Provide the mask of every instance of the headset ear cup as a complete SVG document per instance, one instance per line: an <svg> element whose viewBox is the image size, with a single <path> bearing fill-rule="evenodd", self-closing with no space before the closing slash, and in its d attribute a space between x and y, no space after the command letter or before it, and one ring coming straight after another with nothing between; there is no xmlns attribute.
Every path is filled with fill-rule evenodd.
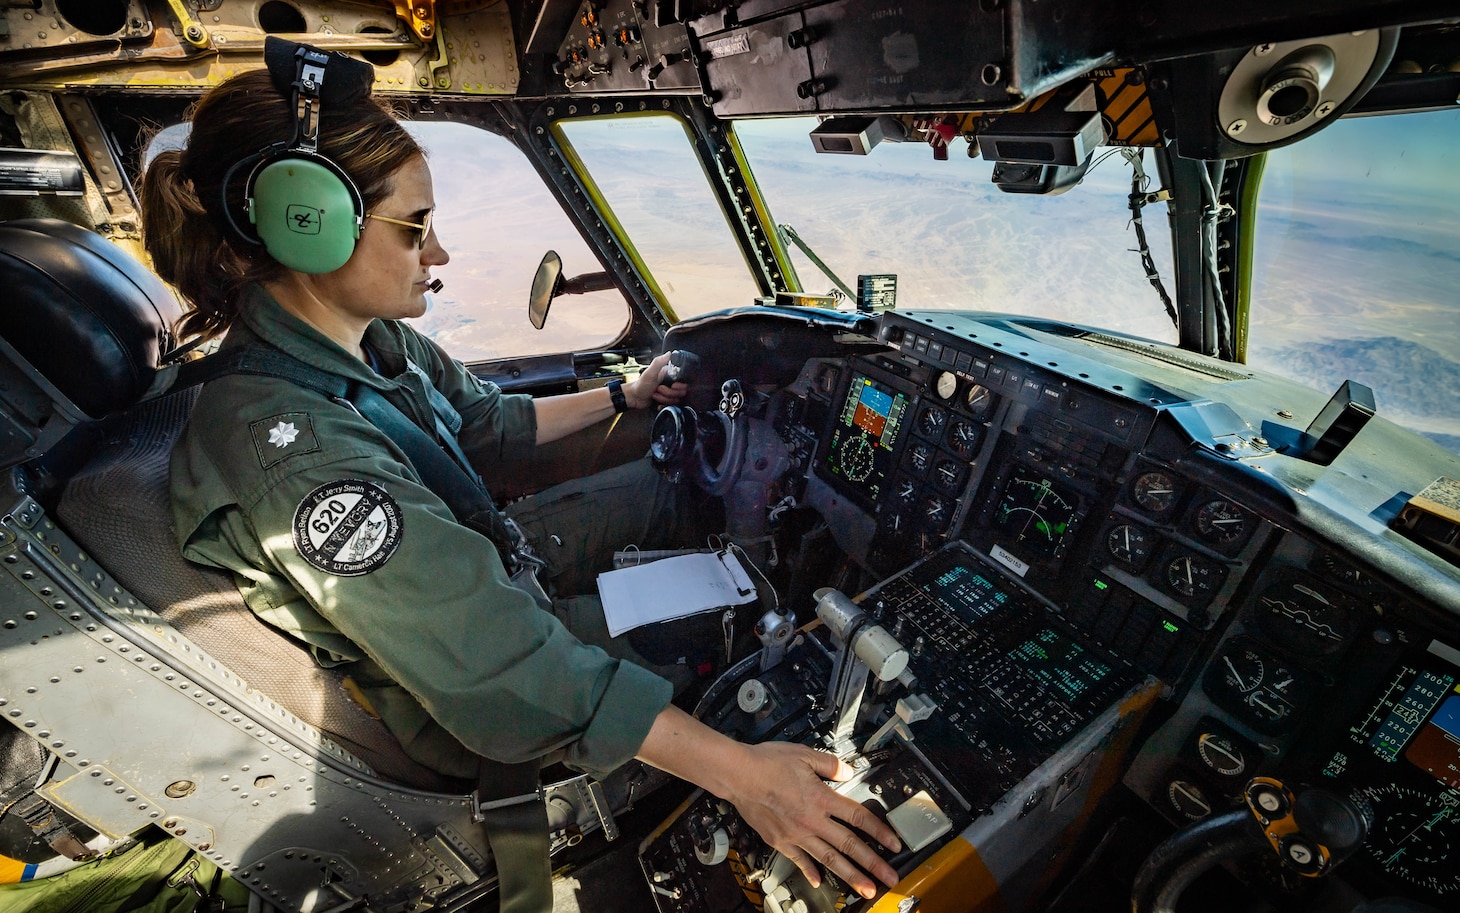
<svg viewBox="0 0 1460 913"><path fill-rule="evenodd" d="M282 265L300 272L315 274L331 272L343 266L351 256L360 232L361 205L359 196L348 179L321 159L288 156L264 165L257 171L249 189L249 215L267 252Z"/></svg>

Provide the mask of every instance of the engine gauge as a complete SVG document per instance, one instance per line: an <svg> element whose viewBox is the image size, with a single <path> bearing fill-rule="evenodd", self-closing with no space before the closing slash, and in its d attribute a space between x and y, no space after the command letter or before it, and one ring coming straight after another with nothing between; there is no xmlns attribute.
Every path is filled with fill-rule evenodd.
<svg viewBox="0 0 1460 913"><path fill-rule="evenodd" d="M912 522L908 512L903 509L895 509L883 515L881 526L884 534L898 539L907 534Z"/></svg>
<svg viewBox="0 0 1460 913"><path fill-rule="evenodd" d="M970 413L975 419L983 420L993 411L994 403L994 396L988 388L981 384L976 383L969 386L964 397L964 403Z"/></svg>
<svg viewBox="0 0 1460 913"><path fill-rule="evenodd" d="M1192 554L1179 554L1166 563L1162 580L1167 589L1188 600L1203 601L1211 598L1225 578L1225 569L1219 564L1204 557Z"/></svg>
<svg viewBox="0 0 1460 913"><path fill-rule="evenodd" d="M943 400L951 400L957 391L957 378L954 373L945 371L939 374L935 381L935 392L938 397Z"/></svg>
<svg viewBox="0 0 1460 913"><path fill-rule="evenodd" d="M940 533L944 530L952 514L952 504L946 499L936 496L930 496L923 501L923 517L926 524L930 529Z"/></svg>
<svg viewBox="0 0 1460 913"><path fill-rule="evenodd" d="M939 407L930 405L924 408L917 418L917 428L923 435L932 440L940 440L947 423L947 413Z"/></svg>
<svg viewBox="0 0 1460 913"><path fill-rule="evenodd" d="M1251 529L1251 515L1244 509L1227 499L1214 499L1203 504L1195 514L1196 533L1200 538L1220 546L1231 546L1244 542Z"/></svg>
<svg viewBox="0 0 1460 913"><path fill-rule="evenodd" d="M904 478L899 480L894 489L894 495L898 503L905 505L910 505L916 502L919 492L919 486L914 481Z"/></svg>
<svg viewBox="0 0 1460 913"><path fill-rule="evenodd" d="M1119 524L1110 529L1106 538L1106 549L1116 560L1137 570L1144 568L1151 554L1153 543L1152 535L1141 527L1133 524Z"/></svg>
<svg viewBox="0 0 1460 913"><path fill-rule="evenodd" d="M1425 788L1421 789L1391 783L1361 790L1353 797L1368 806L1374 820L1363 850L1382 869L1393 876L1441 895L1450 895L1460 890L1460 865L1456 864L1460 851L1460 794L1452 790Z"/></svg>
<svg viewBox="0 0 1460 913"><path fill-rule="evenodd" d="M1327 593L1314 581L1303 578L1270 587L1259 595L1256 605L1257 620L1265 634L1279 646L1301 655L1327 655L1339 651L1350 641L1356 626L1355 612L1350 602L1336 593Z"/></svg>
<svg viewBox="0 0 1460 913"><path fill-rule="evenodd" d="M982 434L981 428L976 424L965 419L955 418L950 425L947 437L947 445L960 459L971 460L977 450Z"/></svg>
<svg viewBox="0 0 1460 913"><path fill-rule="evenodd" d="M919 442L909 447L907 458L908 465L918 473L925 473L931 464L934 451L930 445Z"/></svg>
<svg viewBox="0 0 1460 913"><path fill-rule="evenodd" d="M1164 471L1157 470L1146 472L1137 477L1132 486L1132 496L1139 507L1152 514L1164 514L1174 506L1180 494L1177 484L1171 475Z"/></svg>
<svg viewBox="0 0 1460 913"><path fill-rule="evenodd" d="M966 465L955 460L947 458L937 460L932 473L931 479L934 485L946 493L957 496L965 481L967 476L967 469Z"/></svg>

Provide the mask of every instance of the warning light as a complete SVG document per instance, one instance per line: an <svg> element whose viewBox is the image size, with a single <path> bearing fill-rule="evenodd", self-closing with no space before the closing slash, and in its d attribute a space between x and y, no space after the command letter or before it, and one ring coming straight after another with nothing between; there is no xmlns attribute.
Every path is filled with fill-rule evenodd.
<svg viewBox="0 0 1460 913"><path fill-rule="evenodd" d="M1179 633L1179 627L1169 621L1163 621L1162 624L1163 628L1169 632L1174 633Z"/></svg>
<svg viewBox="0 0 1460 913"><path fill-rule="evenodd" d="M1102 590L1108 589L1108 584L1104 581L1097 578L1094 582L1097 589Z"/></svg>

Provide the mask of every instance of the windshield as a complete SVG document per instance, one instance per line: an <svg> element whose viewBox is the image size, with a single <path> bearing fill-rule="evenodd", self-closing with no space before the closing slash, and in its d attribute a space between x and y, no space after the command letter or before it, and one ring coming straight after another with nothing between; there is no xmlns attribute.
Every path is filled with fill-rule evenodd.
<svg viewBox="0 0 1460 913"><path fill-rule="evenodd" d="M1348 378L1372 387L1379 413L1460 452L1460 179L1460 110L1342 120L1311 138L1269 153L1260 194L1254 261L1249 362L1330 393Z"/></svg>
<svg viewBox="0 0 1460 913"><path fill-rule="evenodd" d="M926 143L881 144L865 156L816 153L809 135L818 122L815 118L738 122L734 128L776 223L787 224L855 292L858 274L897 274L897 309L952 308L1014 313L1088 324L1174 344L1177 332L1142 267L1130 221L1131 169L1116 149L1102 149L1080 185L1054 197L1004 193L990 181L993 163L969 157L962 139L952 141L947 160L939 161ZM1144 218L1156 263L1170 290L1170 240L1162 205L1148 207ZM791 258L805 293L826 293L835 286L800 250L791 247Z"/></svg>

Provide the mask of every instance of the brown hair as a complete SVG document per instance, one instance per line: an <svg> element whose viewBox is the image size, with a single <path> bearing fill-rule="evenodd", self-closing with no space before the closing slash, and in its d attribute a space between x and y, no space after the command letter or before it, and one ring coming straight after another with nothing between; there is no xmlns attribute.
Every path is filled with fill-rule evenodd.
<svg viewBox="0 0 1460 913"><path fill-rule="evenodd" d="M242 160L275 143L288 143L294 132L294 116L289 101L274 86L267 71L262 69L235 76L211 90L194 108L186 148L159 153L143 176L140 193L145 246L159 275L174 286L190 306L177 327L179 339L216 337L226 330L238 312L244 288L251 283L277 278L286 270L260 246L243 239L229 224L229 217L247 227L244 187L251 165L227 173ZM323 110L318 150L353 178L368 212L390 194L393 174L423 151L420 146L383 106L368 98L341 108Z"/></svg>

